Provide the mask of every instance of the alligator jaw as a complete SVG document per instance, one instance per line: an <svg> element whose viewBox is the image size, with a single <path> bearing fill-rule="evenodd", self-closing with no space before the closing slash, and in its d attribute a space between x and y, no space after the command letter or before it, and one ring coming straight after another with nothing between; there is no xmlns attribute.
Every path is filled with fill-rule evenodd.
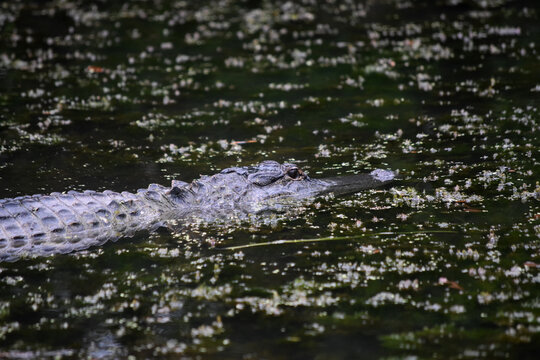
<svg viewBox="0 0 540 360"><path fill-rule="evenodd" d="M372 188L380 187L393 181L396 176L394 172L387 170L377 169L368 174L362 174L343 176L322 179L318 180L325 184L324 189L321 193L333 193L337 195L341 195L353 193Z"/></svg>

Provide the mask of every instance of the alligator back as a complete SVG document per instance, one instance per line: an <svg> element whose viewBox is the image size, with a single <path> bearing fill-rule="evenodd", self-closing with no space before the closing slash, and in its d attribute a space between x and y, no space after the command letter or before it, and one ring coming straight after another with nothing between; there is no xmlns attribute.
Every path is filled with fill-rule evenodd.
<svg viewBox="0 0 540 360"><path fill-rule="evenodd" d="M102 193L92 191L60 193L53 193L49 195L34 195L0 200L0 261L14 260L23 255L46 255L56 253L65 253L82 249L124 236L130 236L136 231L148 228L157 223L164 211L161 204L164 197L161 191L149 188L141 190L136 194L125 192L120 193L108 191Z"/></svg>

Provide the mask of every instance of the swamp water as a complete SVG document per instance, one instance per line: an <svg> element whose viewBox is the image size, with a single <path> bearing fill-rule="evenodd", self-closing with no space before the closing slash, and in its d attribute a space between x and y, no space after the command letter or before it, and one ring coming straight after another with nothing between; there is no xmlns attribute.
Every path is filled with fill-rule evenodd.
<svg viewBox="0 0 540 360"><path fill-rule="evenodd" d="M45 358L326 359L535 358L540 342L539 240L540 228L539 148L540 112L539 8L536 1L473 0L419 1L135 1L52 1L12 1L0 3L0 198L73 189L132 191L152 183L168 184L173 179L189 180L232 166L253 164L266 159L295 162L313 177L360 173L383 167L399 171L401 179L393 187L341 197L324 197L288 216L278 215L252 224L186 225L173 232L143 233L78 253L0 263L0 358ZM279 240L319 239L292 243L271 243ZM237 248L257 242L266 246Z"/></svg>

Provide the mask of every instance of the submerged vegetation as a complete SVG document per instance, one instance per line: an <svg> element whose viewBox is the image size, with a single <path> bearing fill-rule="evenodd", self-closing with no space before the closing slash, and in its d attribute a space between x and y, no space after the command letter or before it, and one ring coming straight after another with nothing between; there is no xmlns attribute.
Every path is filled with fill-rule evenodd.
<svg viewBox="0 0 540 360"><path fill-rule="evenodd" d="M20 0L0 3L0 198L73 189L129 191L174 179L189 180L234 165L248 165L267 159L295 162L314 177L367 172L379 167L399 170L400 180L390 188L341 197L325 196L289 215L277 214L260 222L221 224L179 224L174 232L147 233L76 253L0 264L0 358L242 358L246 359L431 358L534 358L540 339L540 175L539 155L540 107L539 10L535 1L486 0L386 1L140 1L136 2L59 0L45 2Z"/></svg>

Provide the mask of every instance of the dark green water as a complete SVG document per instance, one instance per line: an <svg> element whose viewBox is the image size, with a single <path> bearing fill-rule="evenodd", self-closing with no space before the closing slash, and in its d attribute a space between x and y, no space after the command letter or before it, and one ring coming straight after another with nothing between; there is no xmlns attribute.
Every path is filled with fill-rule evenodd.
<svg viewBox="0 0 540 360"><path fill-rule="evenodd" d="M12 1L0 3L0 198L73 189L132 191L153 182L168 184L171 179L188 180L232 166L253 164L265 159L295 162L315 177L363 172L382 167L399 170L402 179L389 189L320 200L295 214L260 223L224 226L186 226L173 233L143 234L78 253L0 264L0 358L106 358L325 359L537 358L540 338L540 203L539 133L540 129L540 12L537 1L472 0L422 1L136 1ZM284 239L330 238L349 237L343 240L274 245L231 250L226 247Z"/></svg>

